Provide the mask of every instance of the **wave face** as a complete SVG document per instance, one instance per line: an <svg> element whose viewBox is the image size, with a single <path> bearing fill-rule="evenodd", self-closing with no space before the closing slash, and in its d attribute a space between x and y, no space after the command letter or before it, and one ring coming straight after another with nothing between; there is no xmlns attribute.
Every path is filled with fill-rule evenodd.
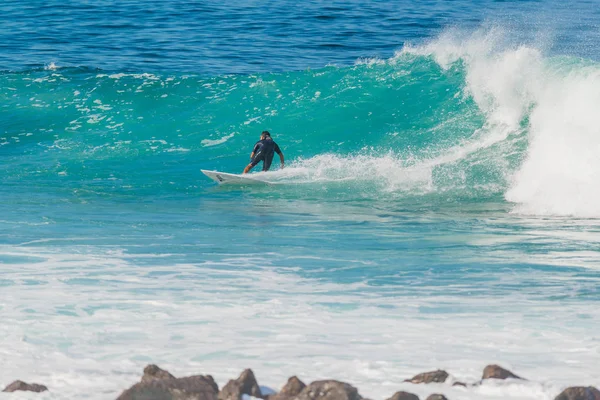
<svg viewBox="0 0 600 400"><path fill-rule="evenodd" d="M268 128L284 150L290 168L272 174L271 180L302 184L336 185L335 196L384 200L402 198L417 202L479 201L505 201L517 213L600 217L600 195L596 187L600 166L596 156L600 143L600 115L594 111L600 99L600 66L594 62L568 57L549 57L535 44L511 43L499 28L466 35L452 31L421 47L406 46L389 60L364 60L351 67L336 67L285 73L207 77L190 75L130 74L49 66L45 69L0 75L3 103L1 149L10 162L3 163L3 187L13 187L23 182L33 187L60 182L60 187L137 195L188 191L206 183L199 181L198 168L241 171L260 132Z"/></svg>

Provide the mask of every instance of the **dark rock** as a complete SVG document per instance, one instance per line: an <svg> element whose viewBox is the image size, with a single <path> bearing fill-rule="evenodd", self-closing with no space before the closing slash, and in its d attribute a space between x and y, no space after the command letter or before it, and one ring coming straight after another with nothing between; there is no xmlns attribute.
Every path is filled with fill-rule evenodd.
<svg viewBox="0 0 600 400"><path fill-rule="evenodd" d="M402 391L398 391L390 398L387 400L419 400L419 398L417 395L407 392Z"/></svg>
<svg viewBox="0 0 600 400"><path fill-rule="evenodd" d="M136 384L122 393L116 400L217 400L218 387L211 375L204 376L198 375L182 378L154 379Z"/></svg>
<svg viewBox="0 0 600 400"><path fill-rule="evenodd" d="M313 382L302 390L303 391L292 399L296 400L363 400L355 387L346 383L333 380L325 380L323 381L317 381Z"/></svg>
<svg viewBox="0 0 600 400"><path fill-rule="evenodd" d="M159 379L175 379L175 377L167 371L160 368L157 365L151 364L145 367L143 372L144 372L141 382L148 382Z"/></svg>
<svg viewBox="0 0 600 400"><path fill-rule="evenodd" d="M295 376L289 378L287 382L281 390L281 391L275 394L268 396L268 400L284 400L296 396L301 393L306 386L300 379Z"/></svg>
<svg viewBox="0 0 600 400"><path fill-rule="evenodd" d="M285 386L281 390L278 394L283 394L289 396L295 396L301 393L306 386L300 379L295 376L289 378Z"/></svg>
<svg viewBox="0 0 600 400"><path fill-rule="evenodd" d="M419 374L408 380L405 382L410 382L415 384L426 383L424 384L433 383L441 383L445 382L448 377L448 372L441 370L438 370Z"/></svg>
<svg viewBox="0 0 600 400"><path fill-rule="evenodd" d="M440 394L430 394L432 395L428 396L426 400L449 400L444 395Z"/></svg>
<svg viewBox="0 0 600 400"><path fill-rule="evenodd" d="M243 393L258 398L264 398L252 370L246 368L236 380L230 380L218 394L218 400L241 400Z"/></svg>
<svg viewBox="0 0 600 400"><path fill-rule="evenodd" d="M570 387L565 389L562 393L555 398L555 400L600 400L600 391L594 387Z"/></svg>
<svg viewBox="0 0 600 400"><path fill-rule="evenodd" d="M505 379L509 378L518 379L524 379L497 365L489 365L484 368L482 379Z"/></svg>
<svg viewBox="0 0 600 400"><path fill-rule="evenodd" d="M456 386L467 387L467 384L462 382L456 381L458 382L454 382L452 385L452 386Z"/></svg>
<svg viewBox="0 0 600 400"><path fill-rule="evenodd" d="M16 380L7 386L3 391L4 392L26 391L37 392L43 392L49 390L46 386L38 384L28 384L20 380Z"/></svg>

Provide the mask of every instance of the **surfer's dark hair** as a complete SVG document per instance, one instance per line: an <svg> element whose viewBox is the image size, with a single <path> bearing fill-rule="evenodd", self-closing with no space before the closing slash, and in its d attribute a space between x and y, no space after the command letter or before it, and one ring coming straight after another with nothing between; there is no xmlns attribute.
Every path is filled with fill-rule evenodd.
<svg viewBox="0 0 600 400"><path fill-rule="evenodd" d="M270 133L268 132L270 131L263 131L261 134L261 136L271 137Z"/></svg>

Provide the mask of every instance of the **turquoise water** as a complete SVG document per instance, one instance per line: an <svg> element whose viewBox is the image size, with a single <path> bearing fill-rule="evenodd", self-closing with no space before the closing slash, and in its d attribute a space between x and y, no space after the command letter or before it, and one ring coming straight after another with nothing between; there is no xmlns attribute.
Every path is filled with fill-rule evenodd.
<svg viewBox="0 0 600 400"><path fill-rule="evenodd" d="M600 165L597 155L600 144L600 69L597 46L599 16L594 3L576 2L567 7L553 2L406 2L273 4L248 2L236 6L210 3L101 2L31 3L3 4L0 57L0 281L1 385L19 379L43 382L53 390L43 398L112 398L135 381L144 365L153 361L175 374L212 373L221 386L243 368L252 367L262 384L278 387L295 373L305 380L335 378L350 382L371 398L386 398L401 388L424 396L441 390L453 399L553 399L565 385L600 385L596 364L600 352L599 319ZM200 168L240 173L261 131L269 129L286 156L286 168L259 175L274 186L218 186L200 173ZM475 381L488 363L501 363L533 381L515 384L486 384L472 388L414 387L401 381L426 369L445 368L458 380Z"/></svg>

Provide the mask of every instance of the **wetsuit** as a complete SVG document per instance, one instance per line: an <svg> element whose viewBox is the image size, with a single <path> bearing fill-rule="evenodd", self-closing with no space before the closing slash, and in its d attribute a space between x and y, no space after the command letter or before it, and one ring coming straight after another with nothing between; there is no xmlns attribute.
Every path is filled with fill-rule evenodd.
<svg viewBox="0 0 600 400"><path fill-rule="evenodd" d="M281 155L281 151L279 147L271 138L267 138L259 141L256 143L253 150L254 156L251 162L252 167L256 166L260 161L263 161L263 171L268 171L271 165L274 153Z"/></svg>

